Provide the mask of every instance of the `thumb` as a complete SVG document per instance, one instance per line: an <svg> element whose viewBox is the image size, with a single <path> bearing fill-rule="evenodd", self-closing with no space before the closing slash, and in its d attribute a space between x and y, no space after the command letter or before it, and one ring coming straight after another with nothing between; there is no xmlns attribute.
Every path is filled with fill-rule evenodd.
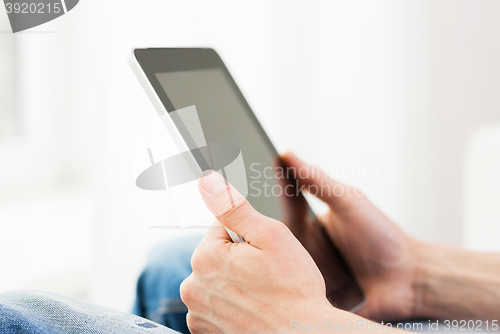
<svg viewBox="0 0 500 334"><path fill-rule="evenodd" d="M255 245L259 238L258 237L262 235L273 226L281 223L273 219L263 215L256 211L247 200L246 198L218 173L214 171L205 171L198 185L202 197L207 207L220 223L242 237L247 241Z"/></svg>

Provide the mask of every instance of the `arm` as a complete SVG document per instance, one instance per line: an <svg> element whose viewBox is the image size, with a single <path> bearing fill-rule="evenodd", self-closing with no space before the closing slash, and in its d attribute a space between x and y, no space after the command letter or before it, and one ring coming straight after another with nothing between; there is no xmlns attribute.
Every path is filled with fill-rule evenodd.
<svg viewBox="0 0 500 334"><path fill-rule="evenodd" d="M472 252L445 246L421 243L418 249L418 267L414 285L417 297L415 308L415 316L429 318L496 320L500 320L500 254Z"/></svg>

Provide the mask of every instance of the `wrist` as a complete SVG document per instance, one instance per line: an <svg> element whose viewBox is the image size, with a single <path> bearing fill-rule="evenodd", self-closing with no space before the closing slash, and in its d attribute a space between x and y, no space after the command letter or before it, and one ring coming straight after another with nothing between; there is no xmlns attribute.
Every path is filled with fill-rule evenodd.
<svg viewBox="0 0 500 334"><path fill-rule="evenodd" d="M413 295L412 306L412 311L411 318L418 318L423 316L425 307L424 303L425 287L429 278L428 264L427 262L429 249L429 245L423 242L417 241L416 240L414 249L415 259L415 270L413 279L411 283L412 295Z"/></svg>
<svg viewBox="0 0 500 334"><path fill-rule="evenodd" d="M422 242L418 242L416 250L416 268L414 280L412 286L414 293L414 305L412 318L440 318L446 299L442 286L443 281L452 274L449 269L449 264L446 260L446 253L449 252L449 248L445 246Z"/></svg>
<svg viewBox="0 0 500 334"><path fill-rule="evenodd" d="M421 243L417 252L418 260L418 267L413 285L415 293L414 317L424 318L471 319L497 319L500 308L500 255L493 253L479 253L462 250L447 246Z"/></svg>

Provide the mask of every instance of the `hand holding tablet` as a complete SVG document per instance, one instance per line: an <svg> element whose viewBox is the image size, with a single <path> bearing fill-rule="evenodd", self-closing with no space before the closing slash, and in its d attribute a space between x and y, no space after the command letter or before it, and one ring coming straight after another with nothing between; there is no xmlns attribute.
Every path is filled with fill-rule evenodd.
<svg viewBox="0 0 500 334"><path fill-rule="evenodd" d="M364 299L363 294L341 254L332 243L325 230L310 208L300 192L293 192L292 196L278 196L268 189L294 186L296 182L293 177L277 179L266 171L273 170L273 166L281 166L285 171L288 167L279 157L274 147L219 56L213 49L134 49L130 61L131 65L170 133L182 152L188 152L186 163L196 176L207 170L219 170L223 173L231 173L219 168L210 149L205 151L199 149L201 141L209 147L215 143L227 143L238 147L241 152L243 169L247 173L241 177L240 173L223 175L239 193L243 193L253 208L261 214L286 224L311 255L325 278L327 287L326 296L334 306L347 310L355 310L361 306ZM187 108L195 105L199 123L203 131L202 139L198 131L192 131L198 126L190 126L192 117L184 118L175 111ZM286 249L291 246L285 241L279 241L279 247ZM238 237L233 234L233 240L238 241Z"/></svg>
<svg viewBox="0 0 500 334"><path fill-rule="evenodd" d="M199 183L199 190L208 208L217 218L220 223L211 228L193 254L191 263L194 272L181 284L181 298L188 308L187 323L190 329L197 332L254 333L281 333L289 330L291 321L310 322L320 322L324 319L333 319L333 312L340 311L332 308L326 296L325 282L313 259L285 225L278 221L260 214L251 205L235 188L229 185L234 201L234 207L230 202L226 188L225 179L219 174L214 172L204 176ZM222 226L229 228L245 238L247 242L234 244Z"/></svg>

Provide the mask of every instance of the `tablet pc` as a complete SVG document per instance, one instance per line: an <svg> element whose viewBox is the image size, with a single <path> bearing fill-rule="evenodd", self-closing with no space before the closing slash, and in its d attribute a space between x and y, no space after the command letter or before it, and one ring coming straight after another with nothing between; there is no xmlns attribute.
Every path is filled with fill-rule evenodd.
<svg viewBox="0 0 500 334"><path fill-rule="evenodd" d="M213 169L208 158L197 151L197 141L195 136L174 111L195 105L206 143L228 143L240 148L247 177L248 200L256 210L265 215L283 221L283 210L278 197L271 191L274 180L270 180L269 173L276 166L286 167L279 158L276 150L219 56L213 49L203 48L150 48L132 50L129 61L137 76L181 151L191 151L193 156L191 168L201 170ZM321 271L325 279L328 298L334 306L346 310L354 311L363 305L364 296L342 256L334 246L310 209L310 223L298 227L292 222L284 222L309 252ZM305 200L300 192L297 192L298 200ZM295 180L291 179L286 181L293 185Z"/></svg>

